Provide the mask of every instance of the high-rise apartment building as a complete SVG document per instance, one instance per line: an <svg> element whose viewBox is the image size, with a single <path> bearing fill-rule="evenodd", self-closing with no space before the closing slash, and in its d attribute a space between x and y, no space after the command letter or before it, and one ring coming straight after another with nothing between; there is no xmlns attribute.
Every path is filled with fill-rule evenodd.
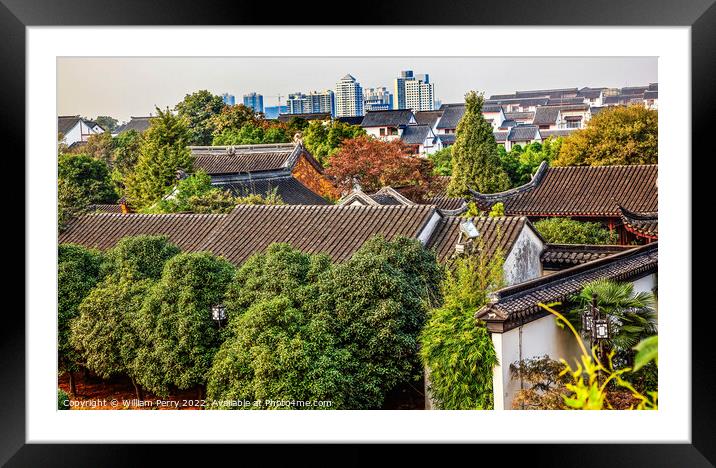
<svg viewBox="0 0 716 468"><path fill-rule="evenodd" d="M363 94L361 86L353 76L347 74L337 82L336 86L335 99L336 116L341 117L360 116L364 115L363 100Z"/></svg>
<svg viewBox="0 0 716 468"><path fill-rule="evenodd" d="M264 112L263 97L261 94L258 94L255 92L243 95L243 103L246 107L250 107L256 112Z"/></svg>
<svg viewBox="0 0 716 468"><path fill-rule="evenodd" d="M380 87L378 88L365 88L363 92L364 104L364 112L370 111L389 110L393 108L393 96L386 87Z"/></svg>
<svg viewBox="0 0 716 468"><path fill-rule="evenodd" d="M435 109L434 100L434 84L430 82L428 74L414 75L412 70L400 71L400 75L395 80L395 88L394 109L410 109L414 111L426 111Z"/></svg>
<svg viewBox="0 0 716 468"><path fill-rule="evenodd" d="M333 90L325 90L323 91L314 91L307 94L296 92L298 93L289 94L287 102L288 114L324 113L329 113L335 116L335 96Z"/></svg>
<svg viewBox="0 0 716 468"><path fill-rule="evenodd" d="M221 96L223 103L227 105L235 105L235 96L228 93L223 93Z"/></svg>

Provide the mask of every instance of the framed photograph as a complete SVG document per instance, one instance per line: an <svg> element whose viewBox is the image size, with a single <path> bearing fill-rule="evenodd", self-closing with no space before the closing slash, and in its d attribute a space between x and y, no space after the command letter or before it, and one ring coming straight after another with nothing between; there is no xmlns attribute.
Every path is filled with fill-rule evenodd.
<svg viewBox="0 0 716 468"><path fill-rule="evenodd" d="M688 2L624 2L487 5L459 1L449 5L381 3L375 12L341 20L313 3L310 18L298 20L274 5L173 2L69 2L2 0L4 101L12 152L25 154L26 242L25 320L7 318L0 347L7 402L0 410L0 460L9 466L128 465L153 444L304 443L444 443L517 444L512 456L542 466L603 466L607 462L640 466L714 466L712 391L714 383L710 306L697 308L693 292L706 277L692 271L692 154L705 153L714 102L716 8L711 0ZM170 456L186 462L205 450L175 445Z"/></svg>

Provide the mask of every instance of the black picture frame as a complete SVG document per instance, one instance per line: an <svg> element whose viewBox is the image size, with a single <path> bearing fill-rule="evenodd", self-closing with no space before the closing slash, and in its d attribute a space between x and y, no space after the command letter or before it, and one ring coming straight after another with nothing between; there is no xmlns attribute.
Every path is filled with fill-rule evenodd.
<svg viewBox="0 0 716 468"><path fill-rule="evenodd" d="M295 25L296 15L303 11L312 25L341 23L355 25L424 25L647 26L690 26L692 34L692 153L707 156L712 153L711 134L716 91L716 0L558 0L547 2L516 0L508 3L482 2L463 0L440 4L422 0L409 2L383 1L362 3L355 15L337 14L343 8L334 2L312 2L292 11L279 3L170 0L124 0L84 2L68 0L0 0L0 54L4 68L0 75L7 160L11 158L20 166L18 155L25 153L25 30L26 26L195 25ZM525 462L532 466L650 466L712 466L716 459L716 434L713 402L715 352L711 335L714 329L713 306L696 307L696 296L691 304L685 302L683 310L668 312L683 314L685 321L692 309L692 444L576 444L554 445L525 444L507 448L498 446L478 453L495 453L511 462ZM138 451L157 452L168 465L181 460L182 465L221 451L234 450L229 445L207 448L174 445L170 448L149 445L135 446L108 444L25 444L25 324L17 312L11 317L12 307L6 306L0 341L0 371L4 401L0 406L0 462L12 466L120 466L141 465ZM289 447L285 450L265 450L275 462L286 456L295 463L304 453L320 464L328 452L321 449L321 454ZM367 460L358 450L335 445L331 448L342 455L335 464L343 465ZM413 448L400 450L402 463L427 462L428 450ZM699 275L693 270L692 292L705 291L710 275ZM696 248L710 251L709 233L695 232ZM695 213L710 213L698 209L704 199L684 192L684 199L693 198ZM694 181L693 186L709 186L710 181ZM692 161L685 144L683 158ZM349 30L347 40L359 40ZM380 9L380 14L370 15L374 9Z"/></svg>

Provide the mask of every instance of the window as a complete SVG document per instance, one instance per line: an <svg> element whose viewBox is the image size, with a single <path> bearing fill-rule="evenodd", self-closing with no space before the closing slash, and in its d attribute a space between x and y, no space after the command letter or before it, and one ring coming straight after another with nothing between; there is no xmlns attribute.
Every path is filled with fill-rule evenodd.
<svg viewBox="0 0 716 468"><path fill-rule="evenodd" d="M580 128L581 124L581 121L567 121L566 123L566 127L569 128Z"/></svg>
<svg viewBox="0 0 716 468"><path fill-rule="evenodd" d="M386 134L386 129L384 128L380 128L379 132L380 136L385 136Z"/></svg>

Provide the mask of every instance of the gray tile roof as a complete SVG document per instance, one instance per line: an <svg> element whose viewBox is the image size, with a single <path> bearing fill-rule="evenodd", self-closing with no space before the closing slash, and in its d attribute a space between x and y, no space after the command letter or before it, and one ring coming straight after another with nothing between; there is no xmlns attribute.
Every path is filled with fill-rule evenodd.
<svg viewBox="0 0 716 468"><path fill-rule="evenodd" d="M266 171L290 171L302 154L319 172L323 170L319 163L302 146L291 143L284 144L248 145L226 146L190 146L192 153L195 157L194 168L206 171L209 175L216 176Z"/></svg>
<svg viewBox="0 0 716 468"><path fill-rule="evenodd" d="M150 126L150 119L153 118L148 116L146 117L131 117L130 121L116 129L114 133L121 133L126 131L133 130L140 132L140 133L146 131Z"/></svg>
<svg viewBox="0 0 716 468"><path fill-rule="evenodd" d="M437 135L443 144L444 145L450 145L455 143L456 138L456 134L439 134L441 135Z"/></svg>
<svg viewBox="0 0 716 468"><path fill-rule="evenodd" d="M653 240L658 239L658 212L633 212L621 206L619 206L620 215L626 229L640 237Z"/></svg>
<svg viewBox="0 0 716 468"><path fill-rule="evenodd" d="M423 144L427 138L429 138L432 134L431 126L427 125L410 125L405 127L401 136L401 140L405 143L411 145Z"/></svg>
<svg viewBox="0 0 716 468"><path fill-rule="evenodd" d="M413 112L408 109L401 109L397 110L368 111L363 118L361 125L363 127L379 127L408 125L413 117Z"/></svg>
<svg viewBox="0 0 716 468"><path fill-rule="evenodd" d="M488 303L477 311L476 318L485 321L490 331L500 333L516 327L523 323L550 315L537 304L568 301L582 290L585 285L597 279L609 279L615 281L632 281L656 272L658 268L658 242L650 244L618 253L576 266L539 278L499 290L490 295Z"/></svg>
<svg viewBox="0 0 716 468"><path fill-rule="evenodd" d="M440 117L441 117L443 112L439 110L435 111L419 111L414 114L417 125L428 125L433 128Z"/></svg>
<svg viewBox="0 0 716 468"><path fill-rule="evenodd" d="M503 142L507 141L507 136L508 138L509 131L499 131L497 132L493 132L493 136L495 137L496 142Z"/></svg>
<svg viewBox="0 0 716 468"><path fill-rule="evenodd" d="M281 196L283 203L289 205L325 205L330 203L328 201L308 188L299 181L290 175L285 176L261 178L250 178L246 177L240 180L232 180L230 183L218 184L216 186L229 191L236 196L245 196L253 194L264 196L271 191L276 190L277 194Z"/></svg>
<svg viewBox="0 0 716 468"><path fill-rule="evenodd" d="M79 115L75 116L58 116L58 133L66 134L77 124L80 119Z"/></svg>
<svg viewBox="0 0 716 468"><path fill-rule="evenodd" d="M595 260L627 250L635 247L633 246L611 245L560 244L546 244L541 256L543 268L551 270L561 270Z"/></svg>
<svg viewBox="0 0 716 468"><path fill-rule="evenodd" d="M290 122L294 118L296 118L310 121L311 120L331 120L331 113L305 113L303 114L281 114L277 117L278 121L283 122Z"/></svg>
<svg viewBox="0 0 716 468"><path fill-rule="evenodd" d="M448 105L444 105L440 108L443 110L443 114L438 123L437 128L440 129L455 129L465 112L465 104L450 104Z"/></svg>
<svg viewBox="0 0 716 468"><path fill-rule="evenodd" d="M507 119L503 121L499 128L509 128L515 126L519 124L514 120L510 119Z"/></svg>
<svg viewBox="0 0 716 468"><path fill-rule="evenodd" d="M420 234L436 211L435 206L423 205L406 206L266 205L239 205L230 214L112 214L104 213L84 215L75 218L60 235L59 243L75 243L104 250L113 247L123 237L144 234L165 235L184 251L208 251L223 257L238 266L252 255L263 251L272 243L285 242L302 251L314 253L326 253L336 261L345 261L372 236L379 234L391 239L400 236L415 238Z"/></svg>
<svg viewBox="0 0 716 468"><path fill-rule="evenodd" d="M536 109L534 118L532 123L535 125L555 125L559 114L560 107L554 107L539 107Z"/></svg>
<svg viewBox="0 0 716 468"><path fill-rule="evenodd" d="M534 125L518 125L511 128L509 132L508 139L510 141L524 141L533 140L539 137L538 127Z"/></svg>
<svg viewBox="0 0 716 468"><path fill-rule="evenodd" d="M499 249L505 257L509 254L523 227L530 222L524 217L482 217L471 218L480 234L478 238L482 243L481 248L488 257L492 257ZM448 216L440 220L426 247L435 250L439 261L443 262L449 259L455 252L455 246L459 237L459 225L466 219L459 216Z"/></svg>
<svg viewBox="0 0 716 468"><path fill-rule="evenodd" d="M658 99L658 90L648 90L644 92L644 99Z"/></svg>
<svg viewBox="0 0 716 468"><path fill-rule="evenodd" d="M346 124L353 125L361 125L361 124L363 120L363 116L340 116L335 118L335 120L339 121Z"/></svg>
<svg viewBox="0 0 716 468"><path fill-rule="evenodd" d="M535 113L536 112L527 111L529 112L511 112L505 113L505 119L520 120L528 120L532 121L534 119Z"/></svg>

